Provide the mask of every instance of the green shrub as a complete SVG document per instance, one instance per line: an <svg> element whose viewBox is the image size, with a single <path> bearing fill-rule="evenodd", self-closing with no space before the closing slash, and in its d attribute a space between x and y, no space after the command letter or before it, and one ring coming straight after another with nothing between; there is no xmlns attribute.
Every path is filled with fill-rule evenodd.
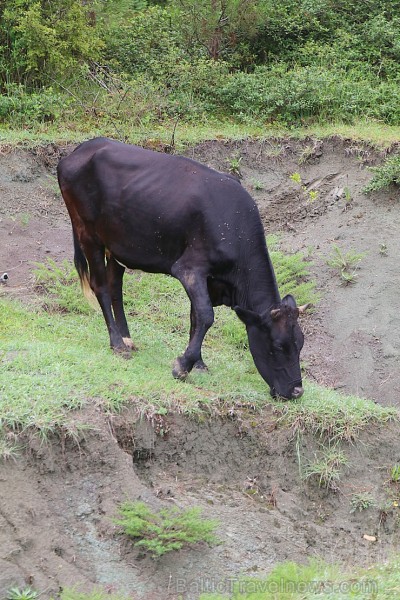
<svg viewBox="0 0 400 600"><path fill-rule="evenodd" d="M115 519L115 523L121 526L124 533L135 540L134 546L142 549L155 558L159 557L168 552L180 549L185 546L200 542L206 542L212 545L219 540L213 535L218 523L214 520L206 520L201 517L201 509L195 508L183 510L173 507L154 512L143 502L125 502L119 509L121 519Z"/></svg>
<svg viewBox="0 0 400 600"><path fill-rule="evenodd" d="M380 167L372 167L371 170L374 174L372 178L369 182L362 190L366 193L388 188L391 184L400 185L400 154L396 154L388 157Z"/></svg>
<svg viewBox="0 0 400 600"><path fill-rule="evenodd" d="M14 126L28 125L35 122L50 121L55 121L61 114L61 108L66 106L70 100L63 95L54 91L52 87L44 88L35 92L29 93L23 85L19 84L9 84L5 86L5 93L0 96L0 122L6 122Z"/></svg>
<svg viewBox="0 0 400 600"><path fill-rule="evenodd" d="M280 121L289 125L320 121L339 121L351 123L354 119L369 116L393 124L400 122L399 88L394 82L382 82L372 76L367 78L362 71L354 70L349 72L333 67L329 69L316 66L298 66L293 68L281 63L270 67L257 67L252 74L240 72L232 75L218 88L214 90L214 103L220 110L245 122L254 118L272 121Z"/></svg>
<svg viewBox="0 0 400 600"><path fill-rule="evenodd" d="M0 5L0 91L4 83L22 83L30 90L53 83L55 79L61 81L77 72L83 63L100 58L102 43L91 19L89 5L85 6L78 0L57 0L53 2L42 0L4 0Z"/></svg>

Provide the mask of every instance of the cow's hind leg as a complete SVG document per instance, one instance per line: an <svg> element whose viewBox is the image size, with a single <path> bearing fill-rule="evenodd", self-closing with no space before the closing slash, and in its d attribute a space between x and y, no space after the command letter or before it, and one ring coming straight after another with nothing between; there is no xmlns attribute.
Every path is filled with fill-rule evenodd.
<svg viewBox="0 0 400 600"><path fill-rule="evenodd" d="M107 278L113 311L116 324L126 347L131 350L136 351L136 348L131 338L124 310L123 301L122 286L123 276L125 271L125 267L119 263L109 254L107 254Z"/></svg>
<svg viewBox="0 0 400 600"><path fill-rule="evenodd" d="M172 273L182 284L191 302L191 332L189 344L183 355L176 359L173 370L173 376L177 378L184 379L194 366L195 364L204 365L201 354L201 348L205 335L213 323L214 319L214 313L207 289L207 278L200 272L188 269L181 265L177 265Z"/></svg>
<svg viewBox="0 0 400 600"><path fill-rule="evenodd" d="M127 350L113 314L111 297L105 263L105 252L104 247L90 244L83 244L83 248L89 265L90 279L90 285L99 303L107 326L110 338L110 346L116 352L126 352Z"/></svg>

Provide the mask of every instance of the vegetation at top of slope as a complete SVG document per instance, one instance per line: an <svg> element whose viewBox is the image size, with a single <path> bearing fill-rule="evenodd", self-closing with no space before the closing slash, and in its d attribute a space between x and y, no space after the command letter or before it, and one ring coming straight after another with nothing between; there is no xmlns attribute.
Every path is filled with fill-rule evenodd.
<svg viewBox="0 0 400 600"><path fill-rule="evenodd" d="M12 127L30 127L35 123L56 122L75 129L109 131L110 125L122 140L129 124L141 128L178 119L186 123L227 119L247 125L265 126L273 123L291 127L311 123L352 122L367 118L394 125L400 125L399 91L400 63L400 2L391 0L371 1L342 0L334 4L329 0L282 0L278 3L271 0L226 0L222 1L168 0L164 2L133 0L82 3L77 0L57 0L51 3L40 0L4 0L0 7L0 121Z"/></svg>

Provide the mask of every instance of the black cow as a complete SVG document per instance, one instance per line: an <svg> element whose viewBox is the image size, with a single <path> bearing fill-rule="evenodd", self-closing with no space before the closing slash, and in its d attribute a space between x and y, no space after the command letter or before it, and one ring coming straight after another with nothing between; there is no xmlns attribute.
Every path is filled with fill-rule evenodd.
<svg viewBox="0 0 400 600"><path fill-rule="evenodd" d="M233 308L246 326L250 350L259 373L270 386L272 395L288 399L300 397L303 392L299 358L304 338L298 322L299 309L290 294L281 300L266 245L264 233L256 203L233 176L218 172L187 158L160 153L103 138L98 138L83 143L58 163L59 185L72 221L75 252L75 263L84 291L93 290L101 307L109 331L111 347L116 351L134 349L124 312L122 296L122 280L125 268L172 275L181 282L191 302L189 344L184 353L174 361L173 376L183 379L193 367L206 369L201 354L202 341L214 318L213 306L224 304Z"/></svg>

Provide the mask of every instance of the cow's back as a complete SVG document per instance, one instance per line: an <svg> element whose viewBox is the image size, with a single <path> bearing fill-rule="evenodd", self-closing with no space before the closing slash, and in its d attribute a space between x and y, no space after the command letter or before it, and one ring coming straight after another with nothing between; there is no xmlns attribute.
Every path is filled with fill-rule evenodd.
<svg viewBox="0 0 400 600"><path fill-rule="evenodd" d="M102 138L98 138L82 144L70 155L60 161L58 173L61 188L73 222L78 219L112 251L119 260L128 266L154 271L169 272L172 264L186 251L198 255L211 264L225 265L239 261L244 242L264 237L256 204L238 181L229 175L218 172L188 158L160 153Z"/></svg>

